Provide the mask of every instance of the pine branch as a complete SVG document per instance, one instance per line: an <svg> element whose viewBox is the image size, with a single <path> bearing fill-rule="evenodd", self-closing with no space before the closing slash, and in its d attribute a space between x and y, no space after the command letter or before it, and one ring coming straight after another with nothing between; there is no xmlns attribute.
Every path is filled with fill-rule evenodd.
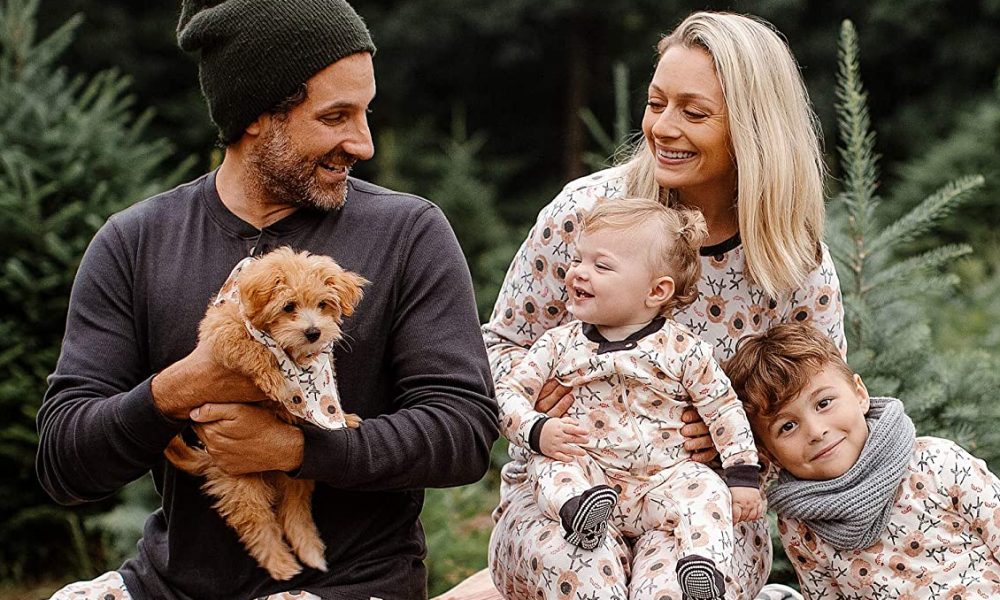
<svg viewBox="0 0 1000 600"><path fill-rule="evenodd" d="M838 52L838 71L836 91L839 135L842 143L839 152L844 173L844 199L849 209L849 231L858 246L860 260L865 258L862 241L871 229L874 206L877 202L875 194L877 187L877 157L874 151L875 136L871 129L867 103L867 95L861 82L857 36L853 25L848 19L842 23Z"/></svg>
<svg viewBox="0 0 1000 600"><path fill-rule="evenodd" d="M865 243L873 226L874 205L879 201L875 195L877 176L877 158L874 151L874 135L870 130L870 121L866 104L867 96L863 88L859 71L859 55L856 31L848 19L842 23L838 51L838 71L836 91L839 135L842 144L839 150L844 177L844 190L840 196L847 209L845 235L849 243L837 243L837 252L850 273L845 280L845 296L856 296L860 304L864 294L864 283L866 263L869 256ZM856 311L849 319L849 327L859 337L864 329Z"/></svg>
<svg viewBox="0 0 1000 600"><path fill-rule="evenodd" d="M971 175L949 182L897 221L884 229L872 240L869 246L870 255L889 250L924 233L956 207L961 200L967 197L967 192L983 185L985 181L981 175Z"/></svg>
<svg viewBox="0 0 1000 600"><path fill-rule="evenodd" d="M934 277L922 277L902 282L895 285L882 287L874 287L869 291L867 299L871 306L876 306L883 310L899 303L916 299L939 298L952 292L959 281L958 277L953 274L946 274Z"/></svg>
<svg viewBox="0 0 1000 600"><path fill-rule="evenodd" d="M4 6L0 4L0 83L6 83L18 78L32 77L51 68L55 61L71 44L76 30L83 21L82 15L75 15L41 42L35 42L36 26L35 17L38 10L39 0L8 0Z"/></svg>
<svg viewBox="0 0 1000 600"><path fill-rule="evenodd" d="M875 288L888 287L905 282L912 282L915 278L923 276L934 269L972 252L972 248L964 244L942 246L931 250L917 256L911 257L895 264L870 277L863 290L866 294Z"/></svg>

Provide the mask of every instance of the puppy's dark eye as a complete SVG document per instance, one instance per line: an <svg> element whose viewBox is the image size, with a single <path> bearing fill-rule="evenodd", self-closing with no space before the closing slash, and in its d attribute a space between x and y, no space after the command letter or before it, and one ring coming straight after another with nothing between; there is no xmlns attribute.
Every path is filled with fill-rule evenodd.
<svg viewBox="0 0 1000 600"><path fill-rule="evenodd" d="M327 306L327 302L325 301L321 301L320 303L319 301L318 308L321 309L325 309Z"/></svg>
<svg viewBox="0 0 1000 600"><path fill-rule="evenodd" d="M283 308L284 312L290 313L294 311L296 307L295 303L293 302L288 302Z"/></svg>

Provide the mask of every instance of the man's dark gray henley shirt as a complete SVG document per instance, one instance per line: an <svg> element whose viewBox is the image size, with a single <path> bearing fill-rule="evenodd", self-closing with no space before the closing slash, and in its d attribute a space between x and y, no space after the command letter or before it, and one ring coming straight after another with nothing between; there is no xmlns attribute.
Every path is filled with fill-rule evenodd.
<svg viewBox="0 0 1000 600"><path fill-rule="evenodd" d="M147 521L137 555L119 569L134 599L250 599L289 589L304 589L325 598L421 598L425 596L424 537L418 520L425 487L462 485L478 480L488 468L490 447L497 436L497 413L468 270L452 230L439 209L427 201L350 178L347 203L335 212L303 208L260 231L227 210L215 189L215 172L135 205L109 219L87 249L73 287L62 353L37 418L40 437L37 467L42 486L58 501L69 505L101 499L150 471L163 504ZM328 573L307 569L289 582L273 582L249 555L200 489L201 480L172 468L162 457L166 443L186 425L163 416L154 406L149 386L154 374L188 354L196 344L198 322L234 265L242 258L284 245L328 256L371 281L356 313L345 321L346 342L335 351L340 393L345 409L366 419L360 429L327 431L306 425L303 464L297 476L317 480L312 512L327 546Z"/></svg>

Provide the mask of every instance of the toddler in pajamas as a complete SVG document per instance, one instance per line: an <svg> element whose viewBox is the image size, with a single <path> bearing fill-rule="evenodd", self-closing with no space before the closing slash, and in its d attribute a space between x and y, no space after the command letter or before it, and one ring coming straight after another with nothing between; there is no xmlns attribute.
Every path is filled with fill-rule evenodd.
<svg viewBox="0 0 1000 600"><path fill-rule="evenodd" d="M959 600L1000 598L1000 481L983 463L949 440L918 436L899 399L870 397L861 378L850 369L827 337L806 324L785 324L743 339L725 367L745 406L764 458L773 461L782 472L766 491L770 506L777 514L782 543L793 564L806 600Z"/></svg>
<svg viewBox="0 0 1000 600"><path fill-rule="evenodd" d="M636 537L649 530L673 531L684 553L675 570L686 599L724 598L726 573L733 549L732 522L760 518L764 509L758 485L760 469L749 423L736 395L708 345L669 316L697 299L700 270L698 251L707 234L704 219L698 211L670 209L652 200L624 199L597 205L584 221L566 281L573 322L544 332L498 390L502 431L515 444L533 451L527 468L541 513L562 523L567 541L588 550L601 544L610 521L625 537ZM706 422L721 456L726 482L706 466L691 460L680 431L682 411L692 404ZM563 418L551 418L533 409L542 385L552 379L573 389L574 403Z"/></svg>

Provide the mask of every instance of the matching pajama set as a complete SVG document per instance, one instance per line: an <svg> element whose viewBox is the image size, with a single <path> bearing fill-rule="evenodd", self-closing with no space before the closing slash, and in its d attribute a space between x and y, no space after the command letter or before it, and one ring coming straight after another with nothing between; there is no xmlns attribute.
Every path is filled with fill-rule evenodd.
<svg viewBox="0 0 1000 600"><path fill-rule="evenodd" d="M531 454L523 440L511 445L513 460L503 467L500 504L494 512L496 524L489 544L489 565L495 585L506 598L641 600L681 597L673 565L686 553L672 533L656 529L635 536L613 528L604 543L591 552L572 545L562 538L562 525L540 511L527 466ZM489 322L483 328L493 374L498 387L509 387L517 378L514 372L535 342L547 331L570 321L565 306L567 295L564 283L582 216L602 197L612 201L626 194L622 168L611 168L571 182L541 213L510 266ZM821 247L821 261L799 288L772 298L745 277L745 259L739 236L701 250L700 296L693 304L674 314L673 319L705 342L719 363L731 356L740 337L763 331L780 322L809 321L828 334L846 355L840 285L826 246ZM761 590L770 572L771 550L766 519L737 524L732 533L727 599L751 599Z"/></svg>
<svg viewBox="0 0 1000 600"><path fill-rule="evenodd" d="M535 452L528 461L529 480L536 485L538 506L544 515L557 521L562 504L598 484L617 488L620 500L610 522L627 537L637 537L652 529L673 533L683 554L710 557L725 574L733 552L731 499L727 486L759 487L759 467L752 432L741 404L707 344L674 321L660 317L622 341L606 341L595 326L576 321L543 333L498 392L502 431L512 442ZM572 389L575 400L567 414L590 431L590 442L584 446L587 454L568 464L539 454L537 436L548 417L533 409L539 388L551 378ZM693 405L705 420L722 458L726 482L705 465L692 461L683 446L681 413Z"/></svg>
<svg viewBox="0 0 1000 600"><path fill-rule="evenodd" d="M933 437L918 437L910 463L898 489L886 529L876 543L862 550L838 550L818 537L801 521L779 517L778 526L783 544L797 574L805 600L956 600L991 599L1000 597L1000 479L989 471L983 461L974 457L953 442Z"/></svg>

